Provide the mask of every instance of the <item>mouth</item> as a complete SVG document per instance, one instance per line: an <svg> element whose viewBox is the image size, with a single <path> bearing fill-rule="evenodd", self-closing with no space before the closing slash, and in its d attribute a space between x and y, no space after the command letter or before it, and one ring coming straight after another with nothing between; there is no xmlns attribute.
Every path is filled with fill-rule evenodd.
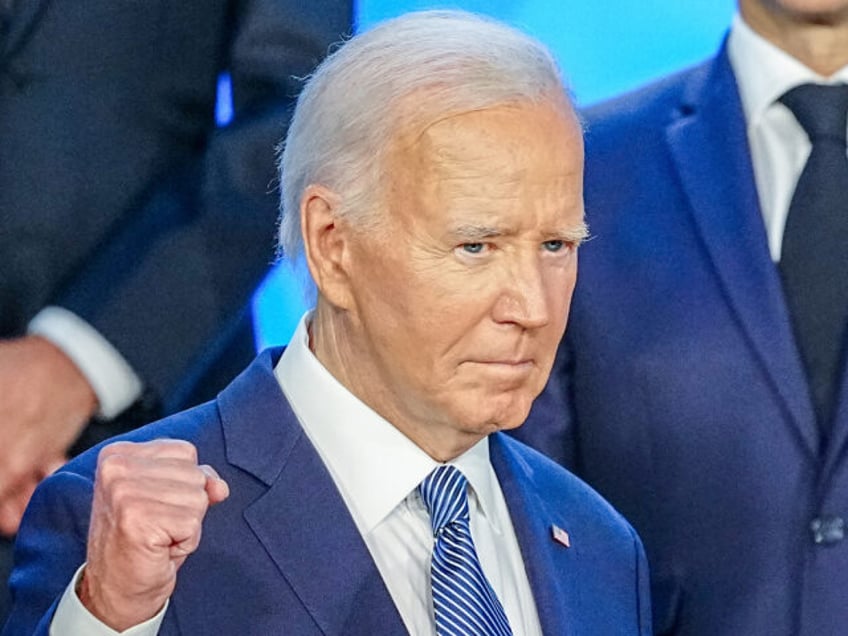
<svg viewBox="0 0 848 636"><path fill-rule="evenodd" d="M495 373L504 374L525 374L532 370L535 366L534 360L529 358L517 359L506 358L502 359L469 360L471 364L481 367Z"/></svg>
<svg viewBox="0 0 848 636"><path fill-rule="evenodd" d="M532 359L519 359L515 360L511 359L497 359L493 360L482 360L478 362L482 364L493 365L500 365L507 366L518 367L526 365L532 365L533 363Z"/></svg>

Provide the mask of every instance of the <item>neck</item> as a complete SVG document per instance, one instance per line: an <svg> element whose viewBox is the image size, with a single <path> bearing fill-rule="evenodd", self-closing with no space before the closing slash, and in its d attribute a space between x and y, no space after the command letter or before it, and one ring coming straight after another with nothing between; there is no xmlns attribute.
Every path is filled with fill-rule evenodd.
<svg viewBox="0 0 848 636"><path fill-rule="evenodd" d="M818 74L827 77L848 65L848 10L831 14L821 13L802 14L784 9L765 8L763 2L742 0L739 7L742 17L752 29Z"/></svg>
<svg viewBox="0 0 848 636"><path fill-rule="evenodd" d="M437 462L446 462L456 458L482 439L482 434L460 433L447 423L441 422L434 412L428 417L416 417L415 400L412 396L405 401L399 401L393 392L380 364L369 353L369 346L359 346L358 330L353 323L352 317L346 312L319 301L309 328L309 347L319 361L346 389L401 432Z"/></svg>

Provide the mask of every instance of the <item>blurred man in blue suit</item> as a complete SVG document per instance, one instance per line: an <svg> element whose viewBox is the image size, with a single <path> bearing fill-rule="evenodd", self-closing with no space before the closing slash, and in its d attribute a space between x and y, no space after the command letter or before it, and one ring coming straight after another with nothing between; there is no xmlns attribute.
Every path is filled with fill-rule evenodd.
<svg viewBox="0 0 848 636"><path fill-rule="evenodd" d="M352 8L350 0L317 0L308 4L291 0L116 1L4 0L0 4L0 535L0 576L4 587L11 565L11 541L34 486L68 457L99 441L216 395L255 354L248 304L273 255L272 232L278 209L273 191L275 146L287 122L300 81L350 28ZM215 125L218 78L225 72L232 82L232 118L226 127ZM6 593L0 594L0 618L7 614Z"/></svg>
<svg viewBox="0 0 848 636"><path fill-rule="evenodd" d="M315 311L306 315L286 351L267 351L212 403L175 415L71 462L39 487L23 520L12 583L16 606L3 634L96 634L136 627L134 634L236 633L245 635L512 634L649 635L647 576L640 541L627 523L590 489L553 462L499 432L520 425L547 379L565 323L576 275L576 250L586 231L583 219L581 130L551 55L535 41L508 27L464 13L426 12L401 17L354 38L320 65L299 98L282 156L283 216L280 242L291 259L303 253L318 292Z"/></svg>
<svg viewBox="0 0 848 636"><path fill-rule="evenodd" d="M805 636L847 633L848 545L845 536L848 513L848 376L843 372L848 286L848 169L845 146L848 69L848 3L844 0L741 0L729 36L714 60L587 111L586 210L595 240L581 253L580 276L568 329L548 388L518 435L575 470L621 510L645 540L652 576L656 633L695 636L738 635Z"/></svg>

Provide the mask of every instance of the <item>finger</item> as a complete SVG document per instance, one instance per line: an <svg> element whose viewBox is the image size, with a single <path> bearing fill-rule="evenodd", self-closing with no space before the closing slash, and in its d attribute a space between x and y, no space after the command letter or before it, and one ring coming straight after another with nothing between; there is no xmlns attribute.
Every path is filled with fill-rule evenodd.
<svg viewBox="0 0 848 636"><path fill-rule="evenodd" d="M189 442L183 440L165 439L160 439L141 443L125 442L115 442L104 447L100 452L99 459L107 458L111 456L120 455L161 459L177 459L197 463L197 452L195 446Z"/></svg>
<svg viewBox="0 0 848 636"><path fill-rule="evenodd" d="M21 516L22 516L36 488L41 481L37 477L23 485L23 486L10 501L17 507Z"/></svg>
<svg viewBox="0 0 848 636"><path fill-rule="evenodd" d="M45 461L40 471L40 476L42 479L47 477L54 473L66 463L67 463L68 458L64 456L60 456Z"/></svg>
<svg viewBox="0 0 848 636"><path fill-rule="evenodd" d="M146 502L158 502L162 504L181 507L185 506L204 511L209 504L209 496L207 492L207 476L195 466L161 466L145 467L141 470L125 469L112 469L112 465L106 465L95 482L95 490L111 507L123 507L129 505L142 505Z"/></svg>
<svg viewBox="0 0 848 636"><path fill-rule="evenodd" d="M228 483L220 477L213 467L204 464L199 467L201 471L207 476L206 485L206 491L209 498L209 504L212 505L219 503L229 497L230 492Z"/></svg>
<svg viewBox="0 0 848 636"><path fill-rule="evenodd" d="M8 502L4 501L0 505L0 535L6 538L10 538L15 535L19 526L20 521L19 517L17 520L12 506Z"/></svg>
<svg viewBox="0 0 848 636"><path fill-rule="evenodd" d="M0 534L8 538L13 537L18 531L25 506L22 506L18 498L11 498L5 500L0 503Z"/></svg>
<svg viewBox="0 0 848 636"><path fill-rule="evenodd" d="M20 488L19 478L13 478L7 475L0 475L0 502L4 501L11 497L16 490Z"/></svg>
<svg viewBox="0 0 848 636"><path fill-rule="evenodd" d="M2 525L0 529L5 535L10 536L16 534L19 528L21 520L34 491L38 483L36 480L32 480L6 501L5 511L3 515Z"/></svg>
<svg viewBox="0 0 848 636"><path fill-rule="evenodd" d="M176 483L182 483L202 489L205 487L206 476L199 468L197 462L169 457L151 457L146 454L139 456L131 454L119 454L113 453L99 456L96 470L95 483L110 489L113 485L122 484L122 488L137 486L146 481L155 480L172 481Z"/></svg>
<svg viewBox="0 0 848 636"><path fill-rule="evenodd" d="M117 512L112 521L104 525L99 538L105 542L111 542L115 545L120 545L123 555L135 549L142 549L147 557L168 552L176 546L182 546L183 553L189 553L197 543L205 515L206 507L206 496L203 492L203 502L198 506L191 503L179 505L150 500L143 502L137 502Z"/></svg>
<svg viewBox="0 0 848 636"><path fill-rule="evenodd" d="M169 549L169 555L171 560L180 559L184 560L188 556L196 551L199 545L202 533L202 528L198 528L198 530L194 533L177 542L172 543Z"/></svg>
<svg viewBox="0 0 848 636"><path fill-rule="evenodd" d="M4 462L0 463L0 500L4 500L14 496L20 490L31 480L34 472L37 472L38 466L36 460L30 460L18 455Z"/></svg>

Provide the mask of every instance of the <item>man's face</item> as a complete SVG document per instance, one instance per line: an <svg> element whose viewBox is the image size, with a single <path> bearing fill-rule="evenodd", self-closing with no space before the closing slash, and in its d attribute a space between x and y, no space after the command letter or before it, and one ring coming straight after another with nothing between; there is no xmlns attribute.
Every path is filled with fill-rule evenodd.
<svg viewBox="0 0 848 636"><path fill-rule="evenodd" d="M769 16L773 20L786 23L819 23L832 25L845 24L848 19L848 0L739 0L740 10L745 17L753 15L756 22L758 16Z"/></svg>
<svg viewBox="0 0 848 636"><path fill-rule="evenodd" d="M577 271L576 245L584 233L582 186L583 152L581 133L574 115L564 107L526 104L491 108L447 117L397 143L389 158L384 230L372 235L357 234L350 251L350 286L355 310L349 335L359 377L366 378L354 392L436 459L446 460L460 453L488 433L521 425L546 381L565 325Z"/></svg>

